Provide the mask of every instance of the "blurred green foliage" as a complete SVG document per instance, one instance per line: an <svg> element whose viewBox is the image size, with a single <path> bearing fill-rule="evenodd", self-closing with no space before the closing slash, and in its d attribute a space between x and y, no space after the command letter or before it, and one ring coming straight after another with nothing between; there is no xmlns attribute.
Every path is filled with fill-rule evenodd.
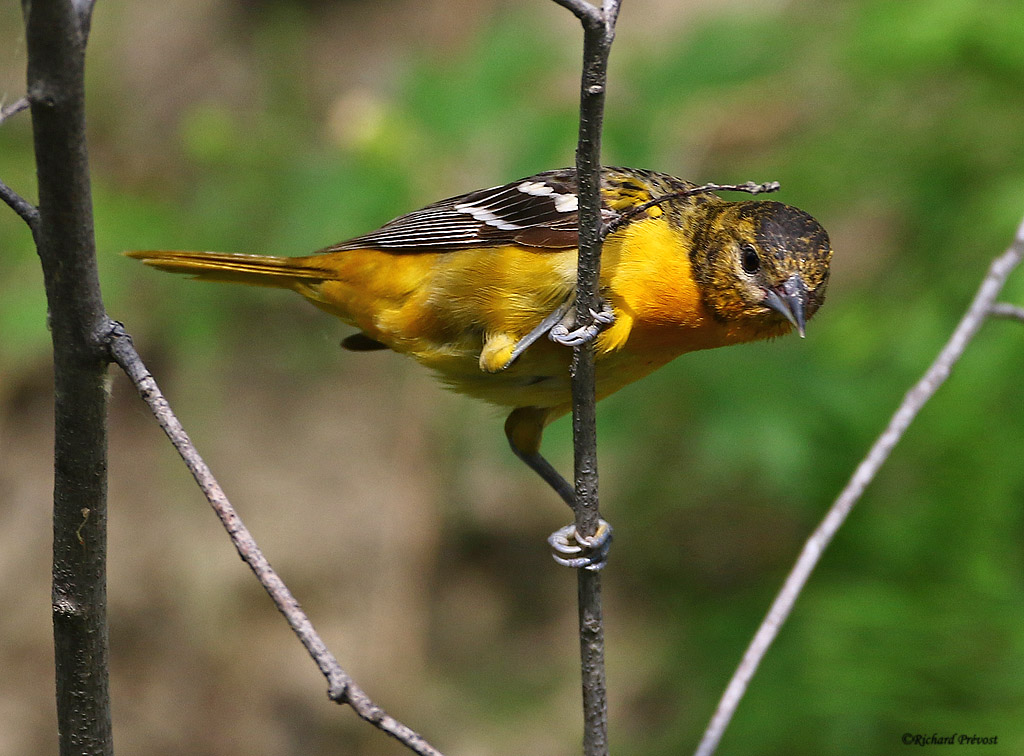
<svg viewBox="0 0 1024 756"><path fill-rule="evenodd" d="M687 356L605 402L599 412L607 511L618 532L608 588L655 628L649 637L620 637L610 616L609 655L640 645L654 670L617 710L613 750L625 754L678 754L691 748L800 543L951 331L993 257L1007 246L1024 210L1024 4L979 0L850 0L827 4L800 2L701 18L647 46L621 32L613 55L604 162L655 168L699 181L780 180L781 199L809 210L831 230L837 253L830 300L806 338ZM175 134L180 154L155 164L170 173L156 181L129 180L97 159L94 196L103 280L111 312L188 360L210 361L233 337L231 324L260 311L299 319L292 301L197 285L183 307L181 280L151 276L116 254L130 248L197 248L295 255L359 233L436 198L572 163L578 50L549 25L553 14L520 7L496 14L475 39L454 48L408 50L390 91L360 90L337 102L338 113L302 85L309 66L302 43L316 22L315 10L276 6L255 20L251 40L263 72L264 106L258 113L212 100L185 103ZM986 325L952 378L917 421L830 550L742 705L721 753L854 755L899 752L902 733L999 735L999 753L1024 752L1024 463L1024 327L999 320ZM20 366L45 359L47 344L40 278L26 231L6 212L0 218L0 378L11 381ZM546 685L475 660L445 673L516 716ZM31 195L32 175L26 117L0 128L0 171L6 182ZM280 360L297 371L324 370L322 331L300 327L321 317L313 312L296 327L279 326ZM122 104L104 81L103 63L92 81L93 116L101 133L114 133ZM1004 299L1024 303L1024 272L1017 271ZM563 460L569 444L563 423L547 444ZM334 117L344 124L334 133L319 130Z"/></svg>

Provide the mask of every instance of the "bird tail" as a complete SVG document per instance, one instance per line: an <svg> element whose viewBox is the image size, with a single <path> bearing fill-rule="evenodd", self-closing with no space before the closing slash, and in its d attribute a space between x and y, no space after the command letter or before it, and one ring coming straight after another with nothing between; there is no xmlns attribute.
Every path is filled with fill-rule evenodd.
<svg viewBox="0 0 1024 756"><path fill-rule="evenodd" d="M337 277L327 267L318 262L318 257L283 257L230 253L166 251L132 251L125 254L155 268L169 272L190 274L201 280L236 283L250 285L295 289L297 284L328 280Z"/></svg>

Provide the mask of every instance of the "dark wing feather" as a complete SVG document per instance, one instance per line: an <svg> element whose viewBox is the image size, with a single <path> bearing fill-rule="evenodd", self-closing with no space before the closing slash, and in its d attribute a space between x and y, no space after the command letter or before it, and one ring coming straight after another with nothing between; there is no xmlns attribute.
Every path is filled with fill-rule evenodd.
<svg viewBox="0 0 1024 756"><path fill-rule="evenodd" d="M401 253L437 252L480 247L495 247L512 244L548 249L565 249L577 246L578 224L575 169L564 169L542 173L507 184L477 191L443 200L393 220L376 230L322 250L328 252L370 248Z"/></svg>

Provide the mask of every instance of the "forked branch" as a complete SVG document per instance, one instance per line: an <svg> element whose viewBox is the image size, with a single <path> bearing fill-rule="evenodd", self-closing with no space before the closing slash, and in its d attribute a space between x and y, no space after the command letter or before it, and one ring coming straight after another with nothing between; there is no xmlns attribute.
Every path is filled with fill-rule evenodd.
<svg viewBox="0 0 1024 756"><path fill-rule="evenodd" d="M585 0L555 0L556 3L572 11L580 20L585 27L595 27L603 25L605 21L605 13Z"/></svg>
<svg viewBox="0 0 1024 756"><path fill-rule="evenodd" d="M329 699L350 705L359 716L393 737L421 756L443 756L417 733L388 714L373 702L341 667L324 643L296 599L268 562L195 447L135 349L130 337L120 323L112 323L106 338L111 357L125 372L185 463L227 532L240 556L246 562L327 680Z"/></svg>

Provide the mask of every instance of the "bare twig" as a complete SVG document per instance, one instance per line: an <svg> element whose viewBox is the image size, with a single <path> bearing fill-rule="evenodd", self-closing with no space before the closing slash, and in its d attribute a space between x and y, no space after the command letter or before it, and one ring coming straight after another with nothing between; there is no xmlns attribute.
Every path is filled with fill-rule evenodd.
<svg viewBox="0 0 1024 756"><path fill-rule="evenodd" d="M0 124L3 124L7 119L20 112L27 110L29 107L29 102L27 98L23 97L8 105L0 106Z"/></svg>
<svg viewBox="0 0 1024 756"><path fill-rule="evenodd" d="M4 183L1 179L0 182L0 198L28 225L34 236L38 233L39 223L39 210Z"/></svg>
<svg viewBox="0 0 1024 756"><path fill-rule="evenodd" d="M228 533L241 558L246 562L327 680L329 698L335 702L349 704L358 715L401 742L415 753L425 756L442 756L423 737L389 715L373 702L342 668L326 646L295 598L264 556L250 533L237 514L210 470L196 449L136 351L131 339L119 323L113 323L106 337L111 357L125 372L133 383L183 460Z"/></svg>
<svg viewBox="0 0 1024 756"><path fill-rule="evenodd" d="M990 309L990 314L996 317L1019 320L1024 321L1024 307L1019 306L1007 303L994 303Z"/></svg>
<svg viewBox="0 0 1024 756"><path fill-rule="evenodd" d="M0 197L10 208L26 222L35 237L38 230L39 216L38 209L0 180ZM8 105L0 106L0 125L16 114L28 109L30 104L27 98L23 97Z"/></svg>
<svg viewBox="0 0 1024 756"><path fill-rule="evenodd" d="M605 18L604 13L595 6L584 0L553 0L558 4L572 11L580 20L586 26L599 26L604 24Z"/></svg>
<svg viewBox="0 0 1024 756"><path fill-rule="evenodd" d="M717 191L735 191L753 194L765 193L778 191L780 187L779 182L775 181L760 184L750 181L742 184L733 184L725 185L710 183L663 195L642 203L619 215L605 225L602 230L602 240L651 207L678 198Z"/></svg>
<svg viewBox="0 0 1024 756"><path fill-rule="evenodd" d="M605 0L602 10L580 0L555 0L578 16L583 26L584 34L579 131L576 159L579 203L579 252L576 294L576 323L580 328L591 325L599 308L597 292L602 248L600 185L601 178L600 153L608 59L619 11L619 0ZM585 539L595 535L600 524L598 486L594 349L592 341L575 346L571 368L573 409L575 504L575 526L577 535ZM605 756L608 752L607 727L607 702L600 572L580 568L577 572L583 708L584 718L583 753L587 756Z"/></svg>
<svg viewBox="0 0 1024 756"><path fill-rule="evenodd" d="M727 687L694 756L711 756L715 751L750 681L786 619L825 549L916 416L949 376L952 369L993 309L1004 310L1003 306L994 304L1010 274L1024 257L1024 222L1022 222L1010 247L993 261L970 306L942 350L923 376L908 392L886 428L873 445L821 522L806 542L798 559L749 646Z"/></svg>

